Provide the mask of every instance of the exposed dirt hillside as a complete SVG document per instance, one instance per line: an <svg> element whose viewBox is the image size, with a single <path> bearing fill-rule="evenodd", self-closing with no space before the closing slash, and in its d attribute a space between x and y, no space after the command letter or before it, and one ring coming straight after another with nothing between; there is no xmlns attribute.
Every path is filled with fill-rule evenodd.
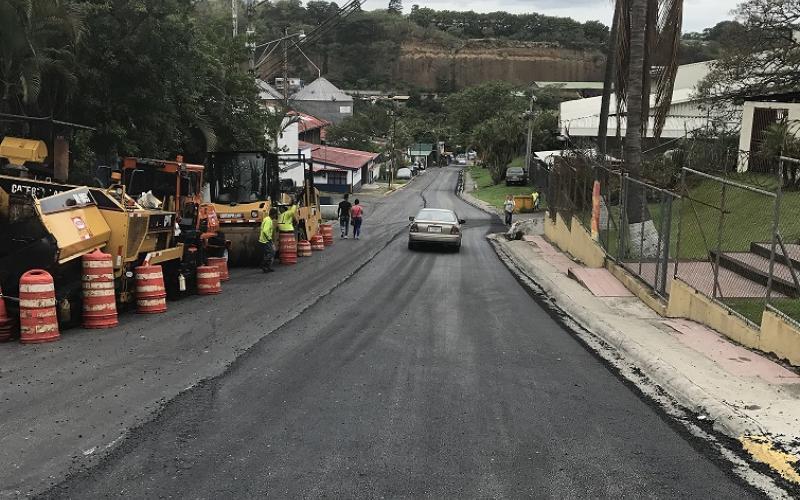
<svg viewBox="0 0 800 500"><path fill-rule="evenodd" d="M485 39L466 41L454 47L422 42L405 43L393 70L395 78L425 90L444 90L448 87L458 89L492 80L503 80L524 85L534 81L602 81L604 57L600 51L567 49L550 44L530 42L516 42Z"/></svg>

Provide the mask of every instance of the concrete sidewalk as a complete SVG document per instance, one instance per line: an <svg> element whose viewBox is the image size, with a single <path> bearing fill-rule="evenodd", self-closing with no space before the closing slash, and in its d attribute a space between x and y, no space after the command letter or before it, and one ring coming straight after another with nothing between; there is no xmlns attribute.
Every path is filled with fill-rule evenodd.
<svg viewBox="0 0 800 500"><path fill-rule="evenodd" d="M713 443L730 460L740 465L740 475L773 497L800 497L800 377L797 370L783 365L759 352L746 349L713 330L689 320L661 317L636 297L623 292L624 286L605 269L587 269L543 238L543 213L536 213L528 229L538 233L517 241L509 241L500 234L489 237L497 252L512 272L542 300L567 322L572 322L576 335L668 413L679 421L693 434ZM466 172L465 189L461 196L467 203L502 217L499 210L470 195L472 183ZM749 464L753 461L768 466L766 475L753 471Z"/></svg>
<svg viewBox="0 0 800 500"><path fill-rule="evenodd" d="M758 353L741 347L714 331L688 320L662 318L635 297L594 295L590 290L617 290L619 282L609 274L583 272L582 267L539 236L526 237L524 241L509 241L498 235L489 237L499 255L519 278L577 324L576 332L586 343L614 365L646 394L652 397L694 432L713 422L713 430L736 440L732 445L721 443L733 460L750 461L746 451L759 462L768 464L772 470L767 475L743 470L743 477L767 491L771 496L796 495L800 484L798 469L800 453L800 376L794 371Z"/></svg>

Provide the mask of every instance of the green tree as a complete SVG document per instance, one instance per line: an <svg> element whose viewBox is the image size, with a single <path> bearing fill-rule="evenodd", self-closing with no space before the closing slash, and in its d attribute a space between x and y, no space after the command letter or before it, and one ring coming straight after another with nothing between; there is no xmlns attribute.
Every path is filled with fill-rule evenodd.
<svg viewBox="0 0 800 500"><path fill-rule="evenodd" d="M796 35L800 17L800 0L748 0L738 7L737 16L742 22L742 28L732 25L716 26L713 35L725 38L721 57L712 64L712 71L699 88L700 94L712 101L727 103L731 101L740 101L752 96L783 91L795 91L800 85L800 39Z"/></svg>
<svg viewBox="0 0 800 500"><path fill-rule="evenodd" d="M0 102L0 110L17 113L52 114L61 112L68 98L75 90L77 79L75 73L75 49L85 31L83 11L75 2L64 0L0 0Z"/></svg>
<svg viewBox="0 0 800 500"><path fill-rule="evenodd" d="M518 153L524 141L523 134L523 124L521 114L505 111L477 125L474 130L472 142L477 146L486 165L489 169L493 182L498 185L504 179L505 171L508 165Z"/></svg>
<svg viewBox="0 0 800 500"><path fill-rule="evenodd" d="M393 14L402 15L403 11L402 0L390 0L388 7L388 12Z"/></svg>
<svg viewBox="0 0 800 500"><path fill-rule="evenodd" d="M450 122L461 136L461 140L465 142L475 127L490 117L503 112L514 112L520 114L526 109L527 99L520 93L516 87L505 82L495 81L468 88L447 97L443 103Z"/></svg>
<svg viewBox="0 0 800 500"><path fill-rule="evenodd" d="M183 0L142 0L135 2L120 0L103 0L86 3L88 32L79 54L79 99L75 99L71 107L73 120L98 126L91 145L100 157L110 161L115 155L133 155L166 158L181 154L194 161L202 161L207 150L217 148L245 148L263 146L265 131L254 80L244 69L247 56L243 41L231 39L228 18L223 16L199 18L191 2Z"/></svg>

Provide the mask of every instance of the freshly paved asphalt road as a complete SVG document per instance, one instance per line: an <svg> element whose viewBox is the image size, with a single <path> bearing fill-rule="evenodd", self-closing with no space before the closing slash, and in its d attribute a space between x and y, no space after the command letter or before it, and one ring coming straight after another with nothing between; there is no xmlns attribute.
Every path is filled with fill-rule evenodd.
<svg viewBox="0 0 800 500"><path fill-rule="evenodd" d="M148 324L148 336L172 341L139 346L126 357L113 355L114 340L92 344L113 361L89 356L104 369L81 381L94 388L82 397L96 399L156 366L163 370L158 379L89 410L66 400L81 396L69 374L63 392L51 389L46 409L90 420L92 427L108 433L107 442L133 423L110 424L100 411L122 408L144 419L149 415L137 406L152 405L159 394L171 400L153 420L143 424L91 468L79 460L69 478L44 494L50 497L91 498L110 496L220 498L335 496L339 497L426 496L437 497L708 497L741 498L751 495L700 442L690 442L661 413L642 400L535 303L494 254L484 235L501 229L495 220L455 198L456 169L433 170L404 190L386 199L368 201L364 240L338 241L325 253L267 278L248 270L238 271L223 295L195 314L201 300L183 301L171 307L169 321ZM424 203L433 207L454 208L468 222L461 254L407 250L403 221ZM69 439L48 441L43 436L34 451L13 440L6 441L26 453L26 461L14 469L29 473L13 487L35 492L50 474L59 481L65 467L58 454L89 445L76 439L70 426ZM219 352L211 363L218 366L255 343L218 376L174 396L186 382L207 373L200 349ZM44 362L37 378L18 392L4 387L0 395L15 400L51 381ZM32 409L8 412L13 425L37 418ZM66 356L79 357L71 346L90 333L83 332L63 341ZM133 317L123 327L132 333L144 319ZM251 339L239 346L227 342L230 337ZM10 423L0 420L0 432L11 432ZM51 423L31 435L59 426ZM16 477L4 471L0 480ZM174 365L194 367L185 372Z"/></svg>

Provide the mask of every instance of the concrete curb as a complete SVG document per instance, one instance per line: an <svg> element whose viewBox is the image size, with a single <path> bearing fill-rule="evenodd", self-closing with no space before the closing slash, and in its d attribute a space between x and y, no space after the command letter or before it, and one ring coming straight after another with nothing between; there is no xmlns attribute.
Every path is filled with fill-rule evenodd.
<svg viewBox="0 0 800 500"><path fill-rule="evenodd" d="M708 394L682 375L677 373L674 367L664 362L658 356L648 352L643 346L633 341L604 321L582 307L564 293L561 287L548 278L544 272L525 273L526 266L513 257L513 252L500 235L490 235L486 237L501 255L501 259L513 273L517 274L521 272L540 289L533 292L544 294L555 306L572 319L588 333L607 343L614 348L622 359L644 372L647 377L681 405L694 413L707 415L713 422L717 430L732 438L736 439L746 434L767 434L757 422ZM458 195L467 203L492 215L497 215L496 210L485 208L486 204L464 192ZM598 352L601 356L610 361L604 353ZM465 171L467 178L465 184L469 182L469 174ZM537 263L529 263L534 268Z"/></svg>
<svg viewBox="0 0 800 500"><path fill-rule="evenodd" d="M587 332L608 344L616 351L624 361L630 363L640 370L655 384L660 387L679 404L694 413L708 416L717 430L732 438L736 439L746 434L767 434L756 421L728 406L694 384L691 380L676 372L675 367L665 362L661 358L610 325L600 317L592 313L570 298L557 283L550 279L537 263L521 262L513 255L513 251L501 237L491 235L487 237L505 259L500 258L515 273L522 273L540 289L535 292L542 294ZM611 362L603 353L598 353Z"/></svg>

